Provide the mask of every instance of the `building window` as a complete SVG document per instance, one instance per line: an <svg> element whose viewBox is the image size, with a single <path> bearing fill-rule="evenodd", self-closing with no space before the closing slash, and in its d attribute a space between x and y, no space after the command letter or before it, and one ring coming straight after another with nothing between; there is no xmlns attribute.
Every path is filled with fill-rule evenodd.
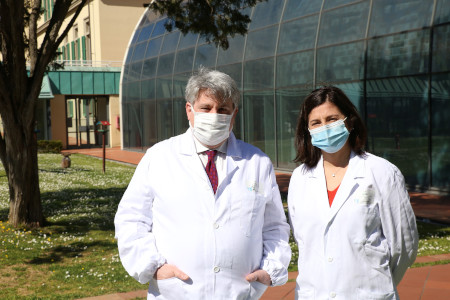
<svg viewBox="0 0 450 300"><path fill-rule="evenodd" d="M81 53L80 44L79 33L77 25L74 25L73 34L73 40L74 40L73 44L74 48L73 51L74 55L72 59L75 60L80 60L81 58L80 51Z"/></svg>
<svg viewBox="0 0 450 300"><path fill-rule="evenodd" d="M91 61L92 60L91 41L90 22L90 21L88 18L84 20L84 25L85 35L83 40L82 38L82 48L83 56L83 60Z"/></svg>

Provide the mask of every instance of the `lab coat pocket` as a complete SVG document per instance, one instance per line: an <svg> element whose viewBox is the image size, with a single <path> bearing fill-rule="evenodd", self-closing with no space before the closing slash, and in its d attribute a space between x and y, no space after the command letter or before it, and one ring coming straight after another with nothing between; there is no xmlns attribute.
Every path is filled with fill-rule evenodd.
<svg viewBox="0 0 450 300"><path fill-rule="evenodd" d="M395 292L394 291L385 293L380 293L362 290L363 289L357 289L357 300L395 300L396 298Z"/></svg>
<svg viewBox="0 0 450 300"><path fill-rule="evenodd" d="M148 293L157 299L165 300L166 299L185 299L185 292L183 286L183 282L179 279L175 277L166 279L160 280L151 280L149 287Z"/></svg>
<svg viewBox="0 0 450 300"><path fill-rule="evenodd" d="M376 247L368 243L365 243L363 247L364 247L365 256L368 261L372 267L377 268L383 268L383 267L388 265L389 263L389 255L388 250L381 246L382 244L378 247Z"/></svg>
<svg viewBox="0 0 450 300"><path fill-rule="evenodd" d="M251 236L252 228L258 228L262 227L263 220L264 214L263 209L265 205L265 200L264 196L253 192L245 193L246 194L241 196L240 221L240 225L243 232L247 237Z"/></svg>
<svg viewBox="0 0 450 300"><path fill-rule="evenodd" d="M390 255L388 250L384 243L382 243L376 247L368 243L364 243L363 247L365 259L369 266L373 269L377 271L386 276L384 279L391 278L391 274L389 266L389 259Z"/></svg>
<svg viewBox="0 0 450 300"><path fill-rule="evenodd" d="M296 290L297 294L295 298L295 299L302 300L311 300L315 299L315 294L313 289L309 288L301 288L298 290Z"/></svg>
<svg viewBox="0 0 450 300"><path fill-rule="evenodd" d="M250 283L250 294L249 299L258 299L263 295L266 290L268 286L267 286L264 284L257 281L255 281Z"/></svg>

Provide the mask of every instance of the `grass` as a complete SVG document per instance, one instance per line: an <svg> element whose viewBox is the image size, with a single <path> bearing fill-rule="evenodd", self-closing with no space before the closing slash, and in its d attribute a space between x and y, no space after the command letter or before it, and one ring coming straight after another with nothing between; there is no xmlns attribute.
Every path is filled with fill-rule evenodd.
<svg viewBox="0 0 450 300"><path fill-rule="evenodd" d="M417 222L418 229L419 233L419 243L418 256L424 256L450 253L450 227L442 225L422 222Z"/></svg>
<svg viewBox="0 0 450 300"><path fill-rule="evenodd" d="M146 289L146 285L142 285L127 275L120 262L115 239L113 221L117 206L134 171L134 167L106 161L106 173L102 174L102 161L98 159L79 155L72 155L72 168L60 169L61 155L53 154L39 154L39 169L41 194L44 213L49 225L39 230L29 230L25 228L12 228L7 222L9 203L8 187L4 169L0 167L0 289L2 293L1 299L70 299L142 289Z"/></svg>
<svg viewBox="0 0 450 300"><path fill-rule="evenodd" d="M115 239L113 221L117 206L134 172L135 167L107 161L105 174L102 173L102 160L75 154L71 155L72 167L68 169L60 169L61 155L56 154L39 154L40 187L44 213L49 224L41 229L12 228L7 221L9 206L9 198L7 180L2 166L0 165L0 280L1 299L72 299L144 289L148 286L142 285L127 275L120 262ZM420 238L419 255L428 255L450 253L450 227L426 223L419 223ZM297 269L298 250L295 242L291 240L293 255L289 270L293 271Z"/></svg>

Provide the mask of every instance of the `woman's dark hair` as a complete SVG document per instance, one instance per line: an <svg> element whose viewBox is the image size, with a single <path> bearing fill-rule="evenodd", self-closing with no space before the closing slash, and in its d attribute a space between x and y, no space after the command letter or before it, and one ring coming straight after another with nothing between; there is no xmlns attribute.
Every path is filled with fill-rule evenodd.
<svg viewBox="0 0 450 300"><path fill-rule="evenodd" d="M349 143L353 151L358 155L364 155L363 149L366 142L367 135L367 131L365 126L355 107L342 90L333 86L325 86L311 92L304 100L301 106L297 124L295 145L297 150L297 154L294 162L300 162L311 168L316 166L321 156L321 150L311 144L311 137L308 128L308 119L309 115L313 109L321 105L327 101L337 106L341 113L345 115L347 128L350 128Z"/></svg>

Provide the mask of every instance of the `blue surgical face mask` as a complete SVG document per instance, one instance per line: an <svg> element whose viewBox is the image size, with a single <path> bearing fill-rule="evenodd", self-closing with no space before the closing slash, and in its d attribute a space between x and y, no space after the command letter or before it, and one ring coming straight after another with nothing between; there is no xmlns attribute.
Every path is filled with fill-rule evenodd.
<svg viewBox="0 0 450 300"><path fill-rule="evenodd" d="M309 129L312 145L319 148L324 151L328 153L335 153L339 151L345 144L349 136L349 132L346 127L344 122L347 118L313 129Z"/></svg>

